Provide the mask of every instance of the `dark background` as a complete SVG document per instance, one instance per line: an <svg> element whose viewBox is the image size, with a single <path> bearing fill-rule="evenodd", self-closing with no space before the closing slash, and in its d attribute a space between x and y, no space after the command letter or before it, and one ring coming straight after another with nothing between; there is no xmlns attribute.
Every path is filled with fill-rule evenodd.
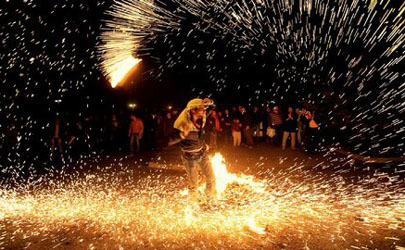
<svg viewBox="0 0 405 250"><path fill-rule="evenodd" d="M404 114L403 101L403 65L399 64L388 67L388 72L399 73L399 77L389 83L381 67L386 61L379 61L376 66L379 70L370 76L365 76L362 72L392 44L380 42L370 50L360 41L331 48L326 57L317 65L310 67L304 51L294 47L294 40L286 42L292 45L288 52L295 54L298 60L278 52L276 46L283 33L275 34L276 40L268 42L265 51L255 41L268 40L268 33L261 32L248 48L227 34L206 33L194 28L195 17L185 15L185 21L181 23L181 29L175 32L145 40L143 46L152 49L149 55L137 54L144 60L125 86L112 89L100 70L97 46L102 42L100 37L103 20L110 18L105 12L111 5L113 1L30 1L14 0L0 3L0 75L1 79L0 106L1 131L4 139L10 124L14 124L25 148L33 148L32 137L41 137L48 120L58 115L79 119L89 114L105 114L124 109L130 101L138 104L137 109L147 112L153 109L159 110L171 105L181 108L190 98L210 96L219 104L228 105L240 104L261 106L279 104L285 109L288 105L305 106L316 111L324 127L334 128L331 133L343 133L345 146L362 154L378 156L393 156L404 155L405 135L403 121ZM320 24L321 18L315 14L307 18L311 24ZM224 16L212 10L212 20L220 22ZM399 57L405 53L402 45L391 57ZM348 62L361 57L360 63L350 68ZM370 24L371 30L379 25L379 17ZM398 8L401 3L392 1L391 8ZM283 16L288 20L295 16L287 13ZM362 4L359 11L366 11L368 6ZM170 3L168 8L176 9L176 4ZM337 27L329 33L333 36L337 31ZM354 27L359 30L365 27Z"/></svg>

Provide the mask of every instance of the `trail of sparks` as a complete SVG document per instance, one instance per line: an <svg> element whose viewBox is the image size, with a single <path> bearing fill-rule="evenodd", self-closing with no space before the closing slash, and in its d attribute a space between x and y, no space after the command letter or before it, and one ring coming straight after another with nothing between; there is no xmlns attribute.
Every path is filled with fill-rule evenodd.
<svg viewBox="0 0 405 250"><path fill-rule="evenodd" d="M360 132L348 140L355 141L362 137L373 137L376 142L372 148L378 149L380 153L391 152L399 148L403 148L403 144L382 146L385 142L398 136L403 136L403 122L389 118L393 122L387 122L386 129L391 129L399 133L376 133L377 128L365 125L371 119L375 119L375 114L404 114L404 109L400 100L404 92L404 76L400 66L404 59L405 21L403 17L405 4L392 1L355 1L341 0L335 1L305 0L298 1L290 0L249 0L238 2L223 0L210 1L202 0L174 0L168 3L136 1L116 1L109 14L113 20L107 22L107 32L101 36L103 53L114 55L102 57L105 75L109 75L116 59L122 57L117 51L122 51L120 43L130 40L133 44L132 53L157 59L160 65L155 75L162 76L162 72L172 68L176 65L183 65L186 71L199 69L204 71L211 81L217 85L217 90L222 91L228 86L237 84L249 87L247 82L239 82L231 77L247 65L253 65L258 69L267 69L273 71L277 79L263 79L268 89L259 88L255 93L257 99L251 98L252 103L262 98L267 100L269 95L283 98L284 94L298 89L311 84L331 87L330 94L318 93L310 93L308 97L320 103L337 102L332 108L331 113L347 108L353 111L352 123L359 124L353 128ZM154 46L163 46L163 54L153 54ZM235 67L232 61L224 61L231 54L237 54ZM207 42L201 37L208 33L214 40ZM173 41L172 37L180 37L184 40L180 45ZM225 44L226 51L217 48L216 44ZM369 108L361 106L363 102L371 102ZM356 150L366 150L358 143ZM164 40L163 44L155 45L159 39ZM354 108L345 106L354 102ZM349 96L356 91L356 97ZM110 40L114 46L109 47ZM342 130L349 129L344 126Z"/></svg>
<svg viewBox="0 0 405 250"><path fill-rule="evenodd" d="M354 186L317 177L308 182L291 181L292 170L270 174L270 180L260 180L252 176L232 174L223 169L225 165L221 156L217 155L211 159L214 166L219 187L226 186L221 193L220 206L213 210L191 210L180 190L179 180L174 177L166 176L162 179L151 177L135 180L127 177L133 175L129 170L109 176L89 175L80 180L73 180L68 184L56 183L50 187L27 192L6 190L1 190L0 201L0 220L3 225L0 229L1 246L6 247L28 247L42 242L49 247L57 247L67 242L76 248L93 247L153 248L216 247L276 247L278 243L294 248L312 247L322 245L359 248L364 246L371 247L384 241L390 241L400 235L404 236L405 224L405 203L403 188L398 188L394 191L378 187ZM370 179L364 184L372 184L374 180Z"/></svg>

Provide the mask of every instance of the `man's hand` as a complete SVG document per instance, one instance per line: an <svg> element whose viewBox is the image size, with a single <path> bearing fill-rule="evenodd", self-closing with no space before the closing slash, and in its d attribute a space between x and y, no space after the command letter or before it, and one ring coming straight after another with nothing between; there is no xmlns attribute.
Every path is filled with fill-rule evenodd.
<svg viewBox="0 0 405 250"><path fill-rule="evenodd" d="M215 107L214 101L208 98L204 98L206 99L203 99L203 103L206 108L210 106L214 106Z"/></svg>
<svg viewBox="0 0 405 250"><path fill-rule="evenodd" d="M183 130L180 134L183 139L187 137L188 136L190 131L190 127L186 124L183 124Z"/></svg>

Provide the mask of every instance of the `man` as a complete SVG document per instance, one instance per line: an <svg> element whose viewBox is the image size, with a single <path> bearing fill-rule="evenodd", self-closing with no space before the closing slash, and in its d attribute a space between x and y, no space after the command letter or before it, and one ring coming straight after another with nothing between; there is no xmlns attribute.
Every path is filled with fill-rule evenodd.
<svg viewBox="0 0 405 250"><path fill-rule="evenodd" d="M268 123L268 127L269 127L275 130L275 135L271 140L273 145L279 145L280 141L281 134L282 130L281 130L283 123L282 116L279 112L279 108L278 106L274 106L273 108L273 112L271 113L270 114Z"/></svg>
<svg viewBox="0 0 405 250"><path fill-rule="evenodd" d="M51 150L50 158L51 162L54 158L54 156L55 142L56 142L59 152L60 159L61 159L63 163L64 160L63 155L62 140L61 138L63 134L63 127L61 124L60 118L58 117L56 117L53 124L52 125L51 137L50 142L50 152Z"/></svg>
<svg viewBox="0 0 405 250"><path fill-rule="evenodd" d="M262 120L262 116L260 110L258 106L254 106L253 108L252 117L252 131L254 139L255 142L259 142L261 139L263 135L262 130L263 125Z"/></svg>
<svg viewBox="0 0 405 250"><path fill-rule="evenodd" d="M173 133L173 121L172 114L171 112L167 112L165 117L163 120L163 132L164 140L165 144L168 144L170 137Z"/></svg>
<svg viewBox="0 0 405 250"><path fill-rule="evenodd" d="M318 123L315 119L315 112L313 112L307 111L305 117L308 122L307 133L308 134L307 138L307 142L305 147L305 151L308 153L313 153L313 152L318 150L319 138L318 139L319 127Z"/></svg>
<svg viewBox="0 0 405 250"><path fill-rule="evenodd" d="M219 119L217 115L215 110L214 109L209 117L207 117L206 126L206 130L208 137L208 144L210 148L214 149L214 150L218 148L218 135L220 131L220 124Z"/></svg>
<svg viewBox="0 0 405 250"><path fill-rule="evenodd" d="M282 141L282 149L285 150L288 137L291 136L291 149L294 150L295 150L296 135L297 125L297 121L295 116L294 113L293 107L290 106L288 109L288 114L284 121L284 129Z"/></svg>
<svg viewBox="0 0 405 250"><path fill-rule="evenodd" d="M168 144L173 145L179 143L182 153L182 157L186 170L188 178L188 183L189 201L193 206L197 205L199 200L197 191L198 179L198 169L200 167L206 179L206 188L207 204L209 205L215 202L216 196L215 176L207 158L207 152L208 148L205 142L204 129L207 117L211 112L206 110L214 106L213 101L207 98L205 99L194 99L188 102L187 106L180 114L174 123L175 133Z"/></svg>
<svg viewBox="0 0 405 250"><path fill-rule="evenodd" d="M224 144L230 144L232 140L232 119L231 115L229 111L229 109L225 109L223 118L224 130L223 129L224 135Z"/></svg>
<svg viewBox="0 0 405 250"><path fill-rule="evenodd" d="M240 116L240 121L242 125L242 134L245 140L245 142L249 148L252 148L254 144L253 137L252 121L251 117L247 112L244 106L239 106Z"/></svg>
<svg viewBox="0 0 405 250"><path fill-rule="evenodd" d="M143 135L144 129L144 125L141 119L134 115L131 115L130 117L131 121L128 133L128 137L130 138L130 156L133 156L134 154L134 144L136 141L136 152L140 152L140 141Z"/></svg>
<svg viewBox="0 0 405 250"><path fill-rule="evenodd" d="M234 147L242 145L241 144L241 130L242 124L240 123L239 116L234 116L232 123L232 129L233 145Z"/></svg>
<svg viewBox="0 0 405 250"><path fill-rule="evenodd" d="M301 146L304 140L306 130L308 123L306 116L307 112L305 108L302 108L302 109L298 111L298 124L297 141L299 146Z"/></svg>

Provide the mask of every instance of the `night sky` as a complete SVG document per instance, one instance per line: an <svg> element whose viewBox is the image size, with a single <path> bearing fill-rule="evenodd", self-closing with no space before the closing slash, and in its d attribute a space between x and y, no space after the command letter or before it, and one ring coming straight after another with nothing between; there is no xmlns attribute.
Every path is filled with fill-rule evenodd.
<svg viewBox="0 0 405 250"><path fill-rule="evenodd" d="M304 9L298 4L288 6L281 1L248 1L240 4L229 1L214 2L192 7L188 1L168 1L164 4L157 2L155 11L163 16L162 8L171 13L170 22L151 23L148 32L142 33L139 47L130 52L135 56L144 60L125 85L112 90L101 68L100 46L107 42L102 35L108 20L115 20L107 10L112 10L112 1L44 1L14 0L2 2L0 12L0 75L1 79L0 116L3 134L11 122L16 124L23 137L28 137L42 120L60 114L82 117L89 113L103 113L124 107L129 102L136 102L141 108L161 108L169 105L184 106L188 99L198 96L202 97L209 96L222 104L269 105L280 104L285 108L289 104L306 106L319 112L321 119L326 126L340 127L343 133L349 133L353 148L363 153L371 152L375 154L404 155L405 132L403 123L404 111L404 82L403 59L405 55L403 39L404 32L403 15L401 1L391 1L359 3L355 6L348 1L330 1L326 4L315 1ZM134 26L123 17L117 21L124 26ZM120 15L115 9L115 18Z"/></svg>

